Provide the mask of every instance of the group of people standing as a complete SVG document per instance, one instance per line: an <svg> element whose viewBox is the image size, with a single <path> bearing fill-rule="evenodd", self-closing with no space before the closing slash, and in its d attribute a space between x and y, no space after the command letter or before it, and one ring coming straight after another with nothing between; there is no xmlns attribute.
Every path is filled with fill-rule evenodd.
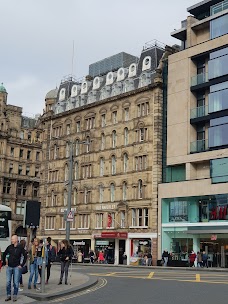
<svg viewBox="0 0 228 304"><path fill-rule="evenodd" d="M189 256L189 266L192 267L207 267L208 269L208 256L205 251L201 252L197 252L197 254L193 251L192 251Z"/></svg>
<svg viewBox="0 0 228 304"><path fill-rule="evenodd" d="M32 239L30 244L27 247L25 240L18 241L17 235L13 235L11 239L11 245L8 246L3 254L3 258L2 262L6 269L6 288L7 296L5 301L11 301L11 282L13 276L13 302L17 301L18 291L22 291L21 287L23 287L23 274L27 273L29 268L30 273L28 281L28 289L31 289L33 284L34 289L39 290L40 288L36 285L41 283L42 266L45 259L46 270L47 268L46 284L48 284L50 278L51 266L56 258L56 248L51 245L51 238L48 236L46 244L43 244L43 240L40 240L37 238ZM58 253L61 262L61 266L60 279L58 285L62 284L63 277L65 273L65 284L68 284L68 270L70 262L73 256L73 250L71 246L67 240L63 240L60 244L60 249ZM28 261L29 266L30 267L26 266Z"/></svg>

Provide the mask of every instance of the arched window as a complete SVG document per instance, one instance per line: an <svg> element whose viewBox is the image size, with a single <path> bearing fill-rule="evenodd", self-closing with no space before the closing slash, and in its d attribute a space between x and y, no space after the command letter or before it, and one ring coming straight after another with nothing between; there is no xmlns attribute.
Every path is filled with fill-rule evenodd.
<svg viewBox="0 0 228 304"><path fill-rule="evenodd" d="M100 176L103 176L104 174L104 158L101 158L100 161Z"/></svg>
<svg viewBox="0 0 228 304"><path fill-rule="evenodd" d="M75 162L75 180L78 180L79 178L79 163L77 162Z"/></svg>
<svg viewBox="0 0 228 304"><path fill-rule="evenodd" d="M114 202L115 200L115 185L112 183L110 186L110 198L111 202Z"/></svg>
<svg viewBox="0 0 228 304"><path fill-rule="evenodd" d="M67 206L67 202L68 196L67 190L64 190L64 206Z"/></svg>
<svg viewBox="0 0 228 304"><path fill-rule="evenodd" d="M116 174L116 157L114 156L112 156L112 164L111 171L112 175Z"/></svg>
<svg viewBox="0 0 228 304"><path fill-rule="evenodd" d="M104 189L103 185L100 185L99 188L99 202L102 203L103 203L104 195Z"/></svg>
<svg viewBox="0 0 228 304"><path fill-rule="evenodd" d="M68 165L65 165L65 180L66 182L69 178L69 172Z"/></svg>
<svg viewBox="0 0 228 304"><path fill-rule="evenodd" d="M138 182L138 199L142 199L143 197L143 184L141 178Z"/></svg>
<svg viewBox="0 0 228 304"><path fill-rule="evenodd" d="M128 135L129 131L128 133L128 128L125 128L124 131L124 144L125 146L128 145L128 141L129 133Z"/></svg>
<svg viewBox="0 0 228 304"><path fill-rule="evenodd" d="M70 146L68 142L66 144L66 157L69 157L70 153Z"/></svg>
<svg viewBox="0 0 228 304"><path fill-rule="evenodd" d="M125 181L123 184L123 201L126 201L127 199L127 184Z"/></svg>
<svg viewBox="0 0 228 304"><path fill-rule="evenodd" d="M78 193L77 189L74 189L73 196L73 204L76 205L77 205L78 199Z"/></svg>
<svg viewBox="0 0 228 304"><path fill-rule="evenodd" d="M125 174L128 170L128 157L127 153L124 153L123 162L124 167L123 165L124 172Z"/></svg>
<svg viewBox="0 0 228 304"><path fill-rule="evenodd" d="M116 148L116 144L117 136L115 129L112 133L112 148Z"/></svg>
<svg viewBox="0 0 228 304"><path fill-rule="evenodd" d="M89 153L91 149L91 143L90 138L88 135L86 138L86 144L85 145L86 149L86 153Z"/></svg>
<svg viewBox="0 0 228 304"><path fill-rule="evenodd" d="M103 132L101 135L101 150L104 150L105 148L105 135Z"/></svg>
<svg viewBox="0 0 228 304"><path fill-rule="evenodd" d="M79 154L79 140L77 139L75 143L75 155L78 156Z"/></svg>

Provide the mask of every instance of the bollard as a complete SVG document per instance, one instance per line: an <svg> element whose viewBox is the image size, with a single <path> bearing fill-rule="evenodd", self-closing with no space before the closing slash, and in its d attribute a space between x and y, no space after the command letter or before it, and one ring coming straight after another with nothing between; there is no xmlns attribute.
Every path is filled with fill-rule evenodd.
<svg viewBox="0 0 228 304"><path fill-rule="evenodd" d="M47 251L46 244L46 239L43 239L44 253L44 255L42 263L41 279L41 292L44 293L45 291L45 277L46 261L46 249Z"/></svg>

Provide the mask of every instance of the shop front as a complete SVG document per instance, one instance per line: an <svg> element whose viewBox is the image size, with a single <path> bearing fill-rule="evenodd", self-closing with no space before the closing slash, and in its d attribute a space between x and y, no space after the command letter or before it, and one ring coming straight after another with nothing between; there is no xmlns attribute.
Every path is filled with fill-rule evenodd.
<svg viewBox="0 0 228 304"><path fill-rule="evenodd" d="M145 258L148 254L152 254L153 240L157 240L157 234L155 233L129 233L129 242L130 246L129 251L129 265L139 266L140 265L144 265L146 264L146 260Z"/></svg>
<svg viewBox="0 0 228 304"><path fill-rule="evenodd" d="M189 255L192 251L201 253L205 251L208 256L208 267L228 267L228 214L227 210L228 204L228 194L218 194L220 195L215 195L199 197L191 197L164 199L162 201L162 251L166 249L171 253L172 257L171 266L188 266Z"/></svg>
<svg viewBox="0 0 228 304"><path fill-rule="evenodd" d="M76 262L77 260L77 255L79 251L81 251L83 255L83 262L89 261L89 251L91 247L91 240L89 239L71 239L70 242L71 246L72 245L74 253L73 261Z"/></svg>
<svg viewBox="0 0 228 304"><path fill-rule="evenodd" d="M125 242L127 238L128 234L125 232L103 232L99 235L95 235L95 253L97 258L101 250L105 255L106 260L105 262L109 264L114 264L118 265L119 264L123 264L123 255L125 251Z"/></svg>

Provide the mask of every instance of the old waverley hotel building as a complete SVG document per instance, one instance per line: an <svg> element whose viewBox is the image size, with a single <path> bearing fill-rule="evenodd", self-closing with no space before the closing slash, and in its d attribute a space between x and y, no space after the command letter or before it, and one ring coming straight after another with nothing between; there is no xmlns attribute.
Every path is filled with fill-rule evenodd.
<svg viewBox="0 0 228 304"><path fill-rule="evenodd" d="M216 267L228 267L228 1L205 0L187 9L190 14L181 24L181 29L173 31L172 36L180 40L182 45L182 50L168 57L168 81L167 102L163 100L167 107L167 119L164 125L167 138L167 149L163 164L163 183L159 185L159 209L158 256L160 257L163 250L172 251L175 265L184 265L187 261L189 252L207 251L209 258L209 266Z"/></svg>
<svg viewBox="0 0 228 304"><path fill-rule="evenodd" d="M41 236L51 236L55 242L65 238L66 232L65 228L64 211L67 207L67 200L69 180L69 159L70 151L73 144L73 169L72 210L75 216L70 229L70 239L75 251L80 249L87 258L90 248L97 252L108 247L109 253L109 262L117 264L123 263L123 252L127 253L127 263L138 264L140 255L152 251L155 264L157 259L157 232L158 184L161 180L162 162L162 118L163 94L162 63L170 51L155 41L146 45L139 58L123 53L115 55L90 65L89 74L81 81L77 81L71 76L64 78L57 89L51 91L46 95L45 104L45 112L41 118L41 122L43 130L43 159L41 169L42 178L40 191L42 204L41 228L39 232Z"/></svg>

